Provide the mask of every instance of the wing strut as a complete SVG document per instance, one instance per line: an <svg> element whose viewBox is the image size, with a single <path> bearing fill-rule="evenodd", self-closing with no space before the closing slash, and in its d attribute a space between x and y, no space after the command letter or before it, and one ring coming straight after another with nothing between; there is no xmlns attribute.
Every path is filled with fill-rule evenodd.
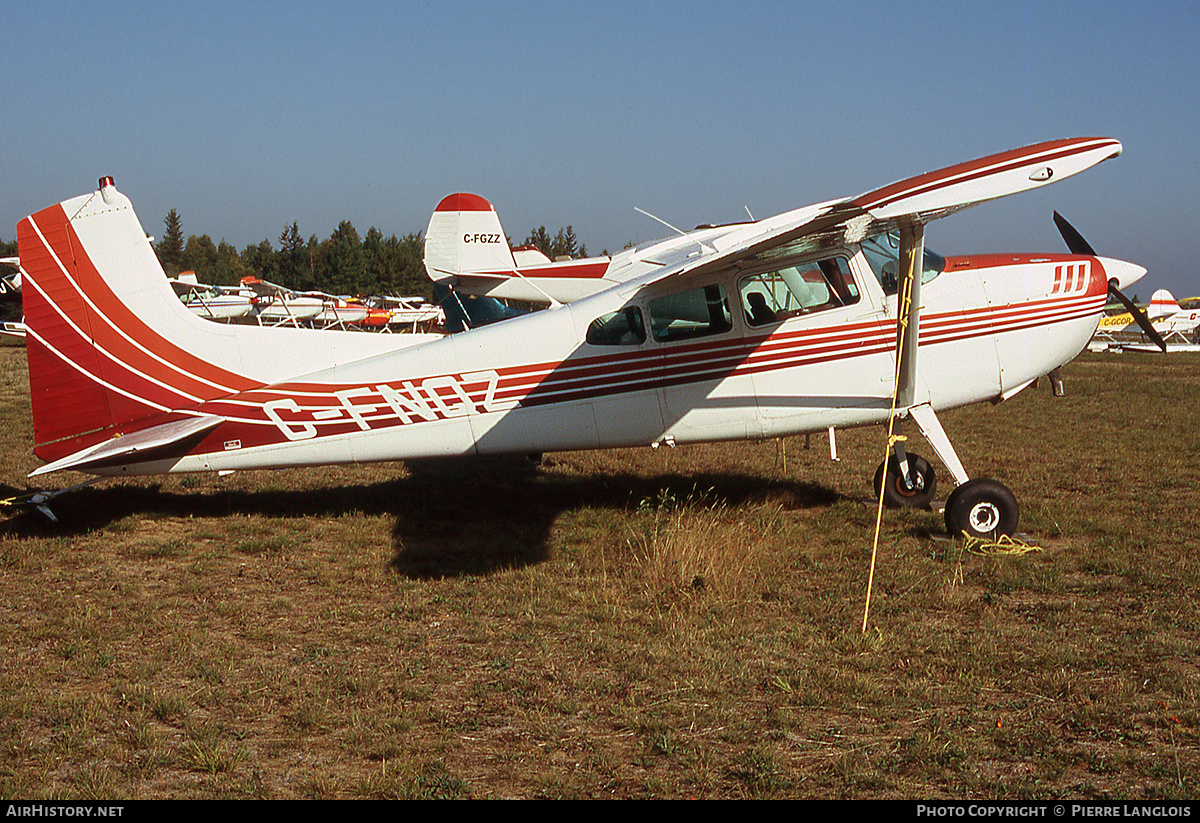
<svg viewBox="0 0 1200 823"><path fill-rule="evenodd" d="M885 466L891 453L895 452L904 484L912 481L903 444L905 437L900 433L897 409L910 407L915 399L916 377L916 359L919 330L919 292L923 254L924 225L915 221L905 221L900 226L900 251L898 265L896 367L892 401L888 424L888 440L884 460ZM884 502L883 482L878 490L877 512L862 627L862 632L866 633Z"/></svg>
<svg viewBox="0 0 1200 823"><path fill-rule="evenodd" d="M920 292L924 266L924 225L920 223L909 223L900 226L900 266L898 297L896 394L892 414L912 420L952 474L956 486L967 482L968 476L928 402L917 406L916 386L918 343L921 299ZM904 482L911 486L913 481L904 447L905 439L900 435L898 424L896 434L889 434L889 449L895 453Z"/></svg>
<svg viewBox="0 0 1200 823"><path fill-rule="evenodd" d="M924 224L915 220L904 220L899 225L900 244L897 301L896 368L884 467L894 454L902 482L911 490L918 481L904 446L906 439L901 430L901 417L910 418L949 468L957 484L965 483L968 477L929 403L917 405L917 370L921 298L920 290L924 264ZM862 631L866 632L884 503L884 483L880 483L876 522L862 626Z"/></svg>
<svg viewBox="0 0 1200 823"><path fill-rule="evenodd" d="M924 224L906 221L900 225L900 236L897 326L896 371L895 391L892 411L894 416L897 408L906 409L913 405L916 397L916 372L919 329L920 291L923 264Z"/></svg>

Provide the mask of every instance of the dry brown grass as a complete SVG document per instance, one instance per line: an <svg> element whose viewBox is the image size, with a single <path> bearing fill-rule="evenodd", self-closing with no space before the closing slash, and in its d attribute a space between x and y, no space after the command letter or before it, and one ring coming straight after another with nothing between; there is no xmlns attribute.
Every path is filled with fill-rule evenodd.
<svg viewBox="0 0 1200 823"><path fill-rule="evenodd" d="M887 513L870 630L859 632L874 510L863 501L882 446L879 431L842 432L835 465L821 436L807 452L799 438L778 442L549 455L538 467L521 460L454 461L97 484L59 500L56 528L33 513L0 525L0 795L9 798L316 797L700 797L1193 798L1200 761L1196 583L1200 359L1085 358L1067 368L1069 396L1055 403L1043 386L996 408L967 408L943 418L969 469L1008 481L1023 502L1023 524L1044 551L1019 557L977 555L941 537L940 515L928 512ZM21 351L0 348L1 480L19 488L33 466Z"/></svg>

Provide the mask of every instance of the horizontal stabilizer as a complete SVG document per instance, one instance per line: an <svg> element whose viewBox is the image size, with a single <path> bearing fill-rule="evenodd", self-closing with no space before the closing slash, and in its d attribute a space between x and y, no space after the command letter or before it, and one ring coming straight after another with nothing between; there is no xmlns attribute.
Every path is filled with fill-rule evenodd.
<svg viewBox="0 0 1200 823"><path fill-rule="evenodd" d="M87 471L91 469L123 463L136 462L154 457L166 457L175 452L182 453L185 447L223 422L223 418L214 416L191 417L162 424L110 439L43 466L30 473L30 477L65 470Z"/></svg>

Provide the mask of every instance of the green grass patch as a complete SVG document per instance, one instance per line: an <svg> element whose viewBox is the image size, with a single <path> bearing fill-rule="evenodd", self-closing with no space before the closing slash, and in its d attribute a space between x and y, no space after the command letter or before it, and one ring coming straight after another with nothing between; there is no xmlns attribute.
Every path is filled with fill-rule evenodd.
<svg viewBox="0 0 1200 823"><path fill-rule="evenodd" d="M861 630L874 515L869 483L884 447L878 430L838 432L839 463L830 462L824 436L760 442L548 455L536 466L525 459L463 460L99 483L56 500L59 526L22 514L1 525L0 795L69 798L1039 798L1194 798L1200 769L1200 563L1193 526L1200 493L1200 357L1120 357L1084 357L1066 367L1068 396L1055 400L1042 386L996 407L970 407L941 418L971 474L997 477L1017 492L1033 554L989 555L944 538L937 512L885 513L868 630ZM0 402L11 432L5 481L20 488L31 467L27 401L16 394ZM16 349L0 348L0 381L25 367Z"/></svg>

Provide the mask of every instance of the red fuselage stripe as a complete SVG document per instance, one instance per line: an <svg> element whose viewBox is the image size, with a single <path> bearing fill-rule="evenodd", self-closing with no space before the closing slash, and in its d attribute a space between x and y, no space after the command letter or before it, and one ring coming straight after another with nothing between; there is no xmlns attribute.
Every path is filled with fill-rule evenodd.
<svg viewBox="0 0 1200 823"><path fill-rule="evenodd" d="M677 349L650 349L603 369L599 357L553 363L540 363L503 371L493 400L528 407L576 401L635 391L659 390L665 387L888 353L894 349L894 330L887 325L861 324L851 332L839 335L827 329L693 343ZM240 423L274 427L261 408L266 396L304 399L297 409L311 414L295 422L316 426L322 436L350 433L363 428L347 414L344 402L332 393L361 390L353 402L376 410L360 415L374 429L404 424L388 407L375 387L356 385L281 384L202 406L203 411L234 417ZM1103 296L1086 299L1046 300L972 313L976 316L966 319L960 311L922 318L921 345L936 345L1090 318L1102 310ZM466 390L475 411L483 411L484 391L478 388ZM426 380L450 377L460 381L465 375L446 375L403 382L414 389ZM429 407L436 420L448 417L434 402ZM325 418L315 419L310 412L326 412ZM271 443L270 436L264 433L255 438ZM300 387L313 394L293 394ZM412 415L412 422L423 422L424 418Z"/></svg>

